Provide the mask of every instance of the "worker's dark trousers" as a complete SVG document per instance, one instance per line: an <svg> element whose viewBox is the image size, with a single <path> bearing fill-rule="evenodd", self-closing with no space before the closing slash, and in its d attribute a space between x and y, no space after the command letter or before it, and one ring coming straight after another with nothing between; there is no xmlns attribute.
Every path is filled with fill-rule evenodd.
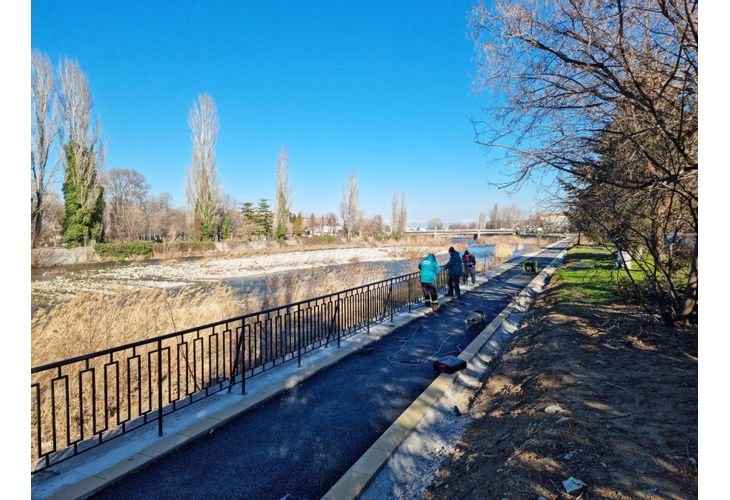
<svg viewBox="0 0 730 500"><path fill-rule="evenodd" d="M475 268L472 266L464 266L462 277L462 282L465 286L468 283L469 279L469 277L471 277L472 285L476 284L475 283Z"/></svg>
<svg viewBox="0 0 730 500"><path fill-rule="evenodd" d="M436 288L434 284L421 282L422 290L424 294L424 299L426 307L430 307L438 304L438 293Z"/></svg>
<svg viewBox="0 0 730 500"><path fill-rule="evenodd" d="M458 275L454 276L449 274L448 281L448 289L447 296L453 296L455 291L456 297L460 297L460 291L459 282L462 276Z"/></svg>

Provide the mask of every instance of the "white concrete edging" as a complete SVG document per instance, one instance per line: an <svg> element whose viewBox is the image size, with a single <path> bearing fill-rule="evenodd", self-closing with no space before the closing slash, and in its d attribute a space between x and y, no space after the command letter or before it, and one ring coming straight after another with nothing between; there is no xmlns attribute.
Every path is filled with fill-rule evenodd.
<svg viewBox="0 0 730 500"><path fill-rule="evenodd" d="M567 249L562 252L531 281L528 285L469 345L458 357L468 362L466 369L456 374L440 374L420 395L330 489L322 498L326 500L342 500L359 498L401 445L416 428L421 421L456 384L474 389L479 388L488 364L479 355L497 330L507 326L509 316L515 311L526 311L545 285L567 252Z"/></svg>

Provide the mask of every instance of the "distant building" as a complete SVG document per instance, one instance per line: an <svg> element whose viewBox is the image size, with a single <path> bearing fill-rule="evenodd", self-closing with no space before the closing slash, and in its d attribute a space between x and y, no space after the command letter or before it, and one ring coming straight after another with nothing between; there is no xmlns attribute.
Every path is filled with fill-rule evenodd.
<svg viewBox="0 0 730 500"><path fill-rule="evenodd" d="M327 235L334 235L338 234L343 231L343 226L339 224L335 225L324 225L319 228L313 231L314 236Z"/></svg>
<svg viewBox="0 0 730 500"><path fill-rule="evenodd" d="M568 220L567 215L563 212L559 212L555 213L544 213L539 215L540 219L545 227L553 229L563 229L567 228L568 224Z"/></svg>

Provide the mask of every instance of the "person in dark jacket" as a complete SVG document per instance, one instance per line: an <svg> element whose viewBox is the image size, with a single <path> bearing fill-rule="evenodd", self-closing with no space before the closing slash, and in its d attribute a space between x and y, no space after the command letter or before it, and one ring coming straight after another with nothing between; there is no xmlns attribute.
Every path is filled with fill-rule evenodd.
<svg viewBox="0 0 730 500"><path fill-rule="evenodd" d="M469 277L471 277L472 285L476 284L475 283L475 272L476 260L473 254L466 250L462 258L464 270L463 277L463 284L466 285L468 281Z"/></svg>
<svg viewBox="0 0 730 500"><path fill-rule="evenodd" d="M449 262L445 266L448 270L448 291L446 295L460 297L460 292L459 283L462 273L462 262L460 254L451 246L449 249L450 258Z"/></svg>

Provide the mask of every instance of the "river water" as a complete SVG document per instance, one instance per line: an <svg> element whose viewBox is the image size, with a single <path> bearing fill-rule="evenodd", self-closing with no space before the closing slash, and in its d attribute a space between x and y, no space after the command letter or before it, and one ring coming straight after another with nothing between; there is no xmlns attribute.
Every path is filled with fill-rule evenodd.
<svg viewBox="0 0 730 500"><path fill-rule="evenodd" d="M109 282L109 289L113 289L114 281L109 276L121 275L127 283L135 282L136 274L127 272L133 267L143 276L145 267L159 265L165 262L158 259L132 263L112 262L67 266L56 268L31 269L32 294L31 298L32 312L41 307L65 301L82 291L99 291L102 285L101 280ZM231 286L242 296L260 292L265 286L267 279L279 277L296 279L296 274L302 270L287 270L273 273L223 278L216 281ZM139 287L163 287L173 291L186 286L198 286L206 288L211 286L211 280L197 281L176 277L154 276L145 276L137 280ZM403 259L360 263L360 266L377 268L384 272L386 277L392 277L416 271L419 259L409 260ZM479 243L467 238L453 238L452 243L459 244L459 249L463 256L464 246L476 257L479 268L490 262L496 245ZM317 267L317 270L329 273L347 272L351 267L350 263ZM536 250L536 245L521 243L515 244L513 257ZM178 262L202 262L205 257L191 257L176 260ZM442 264L448 259L445 252L436 256Z"/></svg>

